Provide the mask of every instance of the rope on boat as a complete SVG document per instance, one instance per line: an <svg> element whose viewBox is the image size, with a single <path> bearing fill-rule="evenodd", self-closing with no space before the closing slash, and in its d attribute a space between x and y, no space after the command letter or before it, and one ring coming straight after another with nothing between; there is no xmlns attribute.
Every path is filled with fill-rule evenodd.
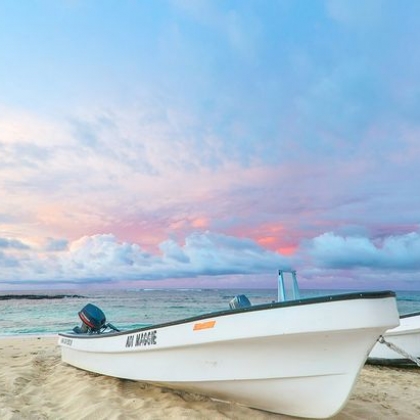
<svg viewBox="0 0 420 420"><path fill-rule="evenodd" d="M418 366L420 367L420 359L413 356L409 354L402 349L396 345L390 342L386 341L384 337L382 335L378 338L378 342L382 344L384 344L394 351L400 354L406 358L412 361Z"/></svg>

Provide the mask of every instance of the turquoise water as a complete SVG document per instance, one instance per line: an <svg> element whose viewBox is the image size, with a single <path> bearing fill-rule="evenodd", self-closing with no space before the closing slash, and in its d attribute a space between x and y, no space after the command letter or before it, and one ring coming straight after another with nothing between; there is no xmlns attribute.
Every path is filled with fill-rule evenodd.
<svg viewBox="0 0 420 420"><path fill-rule="evenodd" d="M93 303L102 309L106 316L107 320L120 329L129 329L151 324L171 321L210 312L229 309L229 301L238 294L245 294L253 304L268 303L277 300L277 290L255 290L196 289L182 290L132 289L130 290L88 290L54 291L53 293L43 292L21 292L12 294L22 294L55 295L59 294L80 295L84 297L69 297L62 299L22 299L0 300L0 335L43 334L54 334L60 332L71 331L73 327L80 324L78 313L87 303ZM400 314L420 311L420 292L397 292L397 301ZM302 296L307 297L343 293L343 291L309 290L302 290ZM13 293L0 293L1 296Z"/></svg>

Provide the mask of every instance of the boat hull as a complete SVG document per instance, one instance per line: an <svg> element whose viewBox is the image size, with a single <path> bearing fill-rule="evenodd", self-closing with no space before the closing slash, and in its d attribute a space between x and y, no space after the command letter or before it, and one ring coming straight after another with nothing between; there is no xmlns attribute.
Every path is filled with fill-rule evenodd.
<svg viewBox="0 0 420 420"><path fill-rule="evenodd" d="M405 315L400 318L400 325L395 328L386 331L383 335L386 341L393 344L408 354L416 358L420 358L420 313L414 313L412 314ZM369 355L368 362L372 364L411 366L417 366L414 362L388 347L383 343L377 342Z"/></svg>
<svg viewBox="0 0 420 420"><path fill-rule="evenodd" d="M204 394L212 397L235 402L250 407L295 416L313 418L324 418L332 416L342 409L350 395L359 373L378 337L386 330L397 325L399 321L394 295L390 292L353 294L327 299L314 299L257 306L240 310L222 312L172 323L120 333L92 335L60 334L59 340L63 361L78 368L115 377L142 381Z"/></svg>

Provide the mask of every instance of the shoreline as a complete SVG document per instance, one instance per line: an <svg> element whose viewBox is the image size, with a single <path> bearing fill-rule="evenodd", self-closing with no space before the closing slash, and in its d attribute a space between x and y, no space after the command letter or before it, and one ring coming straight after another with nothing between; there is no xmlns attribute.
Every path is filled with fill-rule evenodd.
<svg viewBox="0 0 420 420"><path fill-rule="evenodd" d="M2 357L0 368L0 418L5 420L26 419L76 420L94 418L98 420L119 419L195 419L199 420L228 419L237 420L247 418L258 420L268 420L293 419L287 416L269 413L180 391L175 391L140 382L112 378L77 369L61 362L60 350L57 343L58 334L38 334L21 336L0 336L0 353ZM337 420L381 419L386 418L409 420L420 417L420 404L418 400L418 391L420 387L420 371L418 367L387 367L372 365L365 365L347 404L341 412L331 419Z"/></svg>

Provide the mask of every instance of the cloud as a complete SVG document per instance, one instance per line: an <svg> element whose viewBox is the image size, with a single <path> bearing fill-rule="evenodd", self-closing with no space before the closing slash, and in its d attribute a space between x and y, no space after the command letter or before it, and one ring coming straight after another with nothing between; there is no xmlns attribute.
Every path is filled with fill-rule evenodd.
<svg viewBox="0 0 420 420"><path fill-rule="evenodd" d="M17 240L10 241L3 238L0 242L0 258L1 274L0 283L63 284L75 283L80 284L126 281L145 281L172 280L189 278L246 275L264 275L275 272L279 269L297 269L305 285L308 278L316 278L318 283L334 277L335 281L331 286L342 284L351 285L355 273L363 273L364 282L374 282L375 277L387 281L408 281L405 273L420 270L420 234L416 232L373 239L362 235L362 229L353 227L354 236L343 236L330 232L305 241L295 253L289 257L265 249L252 240L208 231L190 233L182 243L171 238L161 242L156 253L148 252L138 244L122 241L112 234L100 234L85 236L71 242L48 238L42 246L28 246Z"/></svg>
<svg viewBox="0 0 420 420"><path fill-rule="evenodd" d="M14 239L4 238L0 238L0 248L6 248L19 250L25 249L29 249L29 246L18 240Z"/></svg>
<svg viewBox="0 0 420 420"><path fill-rule="evenodd" d="M22 24L16 26L10 18L0 28L0 37L9 39L0 66L1 101L0 106L0 232L7 241L0 243L2 265L17 268L0 274L8 278L87 281L98 278L150 278L227 272L265 269L284 252L327 271L365 267L376 271L394 267L415 267L415 238L404 237L418 228L420 160L419 91L420 46L419 2L407 0L403 3L368 0L362 5L343 0L316 2L266 2L175 0L167 2L124 2L104 8L37 5L29 15L18 2L10 10ZM57 14L66 18L55 25ZM113 236L95 235L110 231ZM41 17L45 25L35 25Z"/></svg>
<svg viewBox="0 0 420 420"><path fill-rule="evenodd" d="M67 249L68 247L68 240L64 239L60 239L48 238L47 239L45 247L45 251L63 251Z"/></svg>
<svg viewBox="0 0 420 420"><path fill-rule="evenodd" d="M14 270L18 268L20 264L18 259L12 256L10 256L1 251L0 252L0 267L1 269L6 271L11 269Z"/></svg>
<svg viewBox="0 0 420 420"><path fill-rule="evenodd" d="M258 20L254 18L254 13L258 8L251 7L245 11L244 9L238 10L235 6L222 4L216 5L213 1L187 0L172 0L174 8L198 24L201 30L208 30L224 37L233 52L239 53L242 57L249 58L253 57L253 51L255 47L255 38L259 24Z"/></svg>
<svg viewBox="0 0 420 420"><path fill-rule="evenodd" d="M395 235L376 240L372 240L366 237L358 236L349 236L345 237L329 232L316 237L307 244L309 253L314 259L316 265L329 268L338 269L349 269L367 267L373 270L389 269L394 270L420 270L420 237L419 233L415 232L397 236Z"/></svg>
<svg viewBox="0 0 420 420"><path fill-rule="evenodd" d="M215 276L229 274L258 274L270 272L290 266L290 261L274 252L267 251L251 240L232 237L226 235L206 232L192 234L186 238L184 244L179 244L172 240L163 241L160 246L160 254L153 254L145 251L137 244L119 241L113 234L85 236L68 244L68 248L64 248L64 242L55 241L61 245L56 253L51 247L46 254L27 250L12 257L3 252L0 256L3 268L0 281L4 283L11 282L32 282L73 283L106 282L112 280L152 280L205 276Z"/></svg>
<svg viewBox="0 0 420 420"><path fill-rule="evenodd" d="M328 0L325 2L326 10L330 17L340 23L348 25L368 27L376 23L381 21L386 3L382 0L365 0L363 3L356 5L352 2L347 0Z"/></svg>

